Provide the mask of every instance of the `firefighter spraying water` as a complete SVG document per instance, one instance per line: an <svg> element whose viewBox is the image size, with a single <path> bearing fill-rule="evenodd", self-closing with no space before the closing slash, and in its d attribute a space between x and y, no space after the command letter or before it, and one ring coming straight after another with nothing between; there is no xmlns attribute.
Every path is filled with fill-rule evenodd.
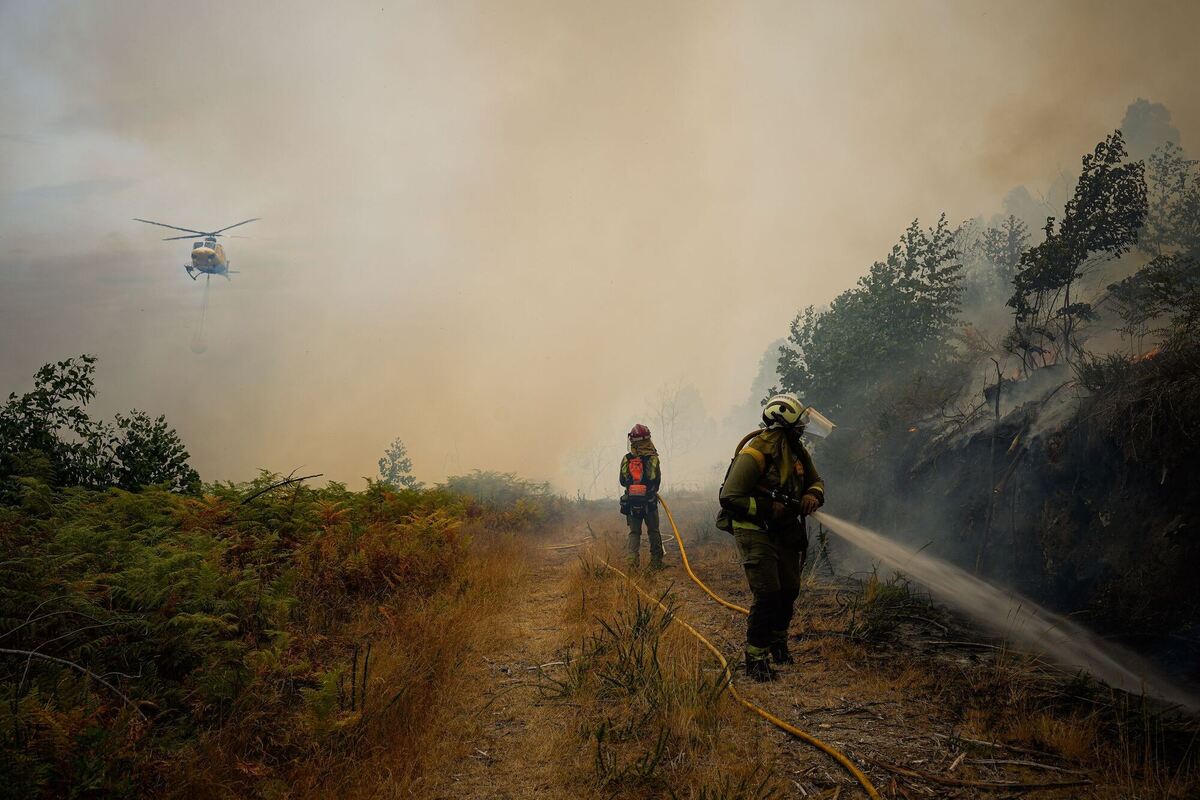
<svg viewBox="0 0 1200 800"><path fill-rule="evenodd" d="M720 506L717 527L734 535L753 597L748 618L745 657L747 675L760 682L775 679L771 663L793 664L788 645L788 632L807 554L808 540L804 518L824 505L825 486L800 438L810 422L816 435L827 435L833 425L804 405L795 395L783 394L771 398L764 407L762 417L766 430L744 438L729 468L720 491Z"/></svg>

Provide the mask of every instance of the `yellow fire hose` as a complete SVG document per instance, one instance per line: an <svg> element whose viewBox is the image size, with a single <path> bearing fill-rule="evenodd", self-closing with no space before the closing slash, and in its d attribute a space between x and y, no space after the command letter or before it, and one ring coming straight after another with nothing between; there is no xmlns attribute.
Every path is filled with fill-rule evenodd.
<svg viewBox="0 0 1200 800"><path fill-rule="evenodd" d="M728 601L718 595L699 579L691 568L682 539L669 507L664 498L660 494L659 499L666 513L680 551L681 559L687 573L693 581L707 594L720 605L745 615L750 614L748 609Z"/></svg>
<svg viewBox="0 0 1200 800"><path fill-rule="evenodd" d="M880 800L880 796L868 777L846 756L839 750L779 718L742 696L733 683L732 672L726 659L717 647L694 627L673 614L672 619L699 640L717 659L725 673L727 687L732 697L743 706L782 730L829 755L854 777L872 800ZM665 510L680 552L682 562L688 575L700 588L720 605L743 614L749 614L748 610L721 598L699 579L690 566L683 541L668 504L660 495L659 500ZM666 612L670 611L662 602L645 591L626 573L606 561L605 565L611 570L624 577L637 592Z"/></svg>

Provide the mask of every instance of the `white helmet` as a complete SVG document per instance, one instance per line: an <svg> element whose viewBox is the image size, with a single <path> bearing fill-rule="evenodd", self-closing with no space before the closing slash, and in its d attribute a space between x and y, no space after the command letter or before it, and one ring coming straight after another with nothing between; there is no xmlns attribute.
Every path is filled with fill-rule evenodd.
<svg viewBox="0 0 1200 800"><path fill-rule="evenodd" d="M791 428L804 424L806 408L796 395L789 393L772 396L763 408L762 419L768 428Z"/></svg>

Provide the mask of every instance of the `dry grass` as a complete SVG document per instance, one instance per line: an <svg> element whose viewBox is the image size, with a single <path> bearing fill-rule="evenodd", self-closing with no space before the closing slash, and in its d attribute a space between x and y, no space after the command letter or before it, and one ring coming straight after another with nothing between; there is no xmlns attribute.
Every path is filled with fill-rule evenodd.
<svg viewBox="0 0 1200 800"><path fill-rule="evenodd" d="M565 579L568 601L561 615L561 621L570 641L582 641L588 631L594 627L597 618L609 618L615 611L621 597L614 584L616 577L604 564L605 559L619 564L607 539L594 549L589 549L579 553L576 568L569 570Z"/></svg>
<svg viewBox="0 0 1200 800"><path fill-rule="evenodd" d="M370 679L365 706L356 725L327 752L292 771L282 797L412 797L427 775L465 756L465 736L446 736L447 731L464 732L470 729L479 710L459 701L468 695L467 686L474 679L472 666L480 660L478 653L502 632L497 623L510 600L512 588L523 579L531 545L528 539L483 532L476 535L463 575L452 588L417 603L406 603L402 614L382 605L376 618L359 621L363 629L377 633L374 652L378 654Z"/></svg>
<svg viewBox="0 0 1200 800"><path fill-rule="evenodd" d="M584 556L567 580L571 602L564 611L564 626L580 633L565 672L545 678L544 694L573 708L574 748L564 749L560 766L563 784L583 796L687 798L697 800L760 800L775 796L779 789L762 762L762 749L748 742L743 734L728 735L742 719L723 689L723 674L709 655L682 629L671 624L672 615L642 597L595 556ZM662 602L671 609L674 600L667 593Z"/></svg>
<svg viewBox="0 0 1200 800"><path fill-rule="evenodd" d="M998 752L1010 751L1008 756L989 754L994 758L1018 758L1081 770L1097 782L1086 796L1100 798L1180 800L1200 796L1200 777L1194 745L1200 729L1195 721L1151 711L1141 699L1076 679L1069 680L1036 658L1002 650L954 679L940 681L946 707L962 709L960 730L963 736L996 744Z"/></svg>

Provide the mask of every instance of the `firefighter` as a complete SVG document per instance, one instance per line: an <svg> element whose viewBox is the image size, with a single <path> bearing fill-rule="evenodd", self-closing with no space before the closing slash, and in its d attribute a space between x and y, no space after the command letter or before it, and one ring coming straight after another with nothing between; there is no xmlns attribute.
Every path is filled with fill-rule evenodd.
<svg viewBox="0 0 1200 800"><path fill-rule="evenodd" d="M800 438L804 431L805 407L795 395L783 394L771 398L763 408L763 421L767 428L740 450L731 464L720 493L721 512L717 526L734 534L753 598L748 619L745 659L748 676L765 682L775 677L770 663L793 664L788 648L788 629L799 593L801 573L806 559L808 542L804 518L824 504L824 484Z"/></svg>
<svg viewBox="0 0 1200 800"><path fill-rule="evenodd" d="M629 528L628 547L629 565L635 568L639 565L641 529L644 520L650 551L650 568L662 570L664 552L660 533L657 495L661 480L661 472L658 454L651 440L650 430L645 425L636 424L628 434L629 451L622 459L620 469L620 483L624 490L621 500L621 513L627 516Z"/></svg>

